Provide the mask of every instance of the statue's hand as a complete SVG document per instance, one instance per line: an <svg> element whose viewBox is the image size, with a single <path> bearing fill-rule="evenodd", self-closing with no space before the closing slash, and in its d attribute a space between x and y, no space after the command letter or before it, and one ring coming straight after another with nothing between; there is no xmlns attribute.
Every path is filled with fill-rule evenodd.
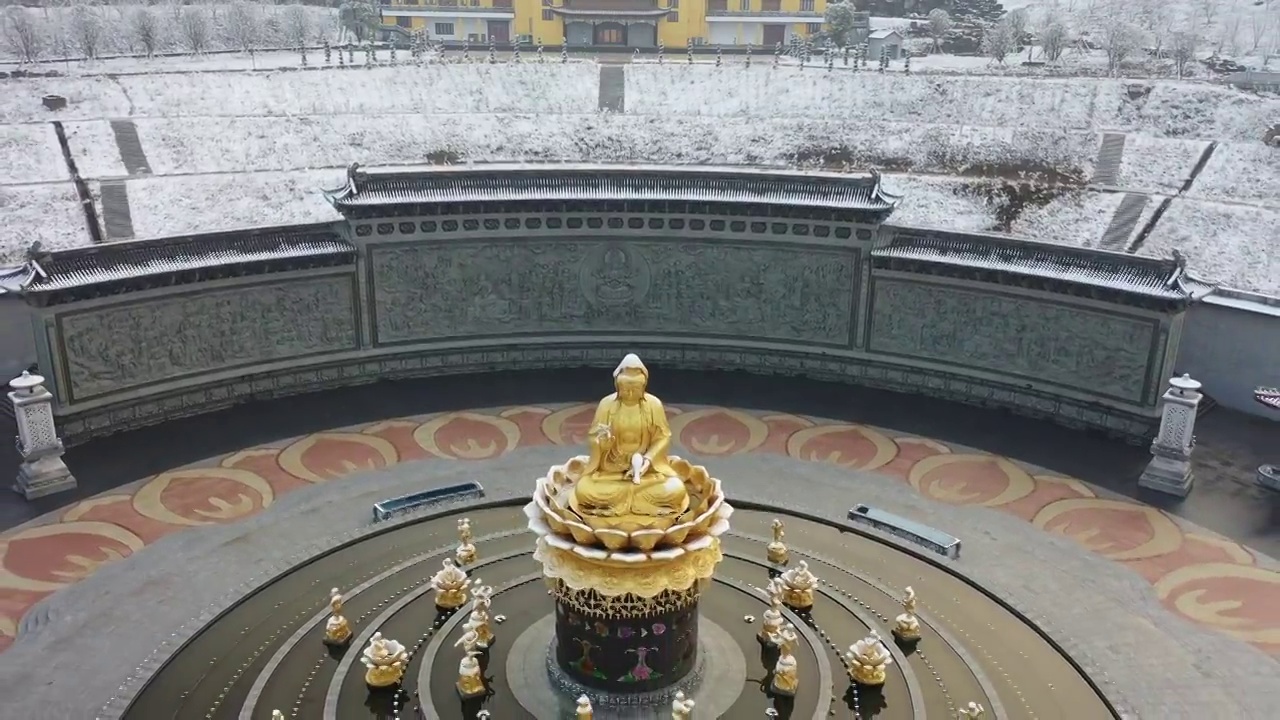
<svg viewBox="0 0 1280 720"><path fill-rule="evenodd" d="M613 435L610 427L605 424L601 424L592 429L591 434L594 440L602 445L612 440Z"/></svg>

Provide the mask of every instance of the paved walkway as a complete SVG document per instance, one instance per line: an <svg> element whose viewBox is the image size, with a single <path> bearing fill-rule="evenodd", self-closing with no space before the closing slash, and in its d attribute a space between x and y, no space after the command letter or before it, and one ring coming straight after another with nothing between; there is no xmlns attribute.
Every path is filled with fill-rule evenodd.
<svg viewBox="0 0 1280 720"><path fill-rule="evenodd" d="M691 406L670 407L679 445L702 457L754 454L779 455L869 473L946 504L993 508L1050 534L1068 537L1092 552L1127 567L1147 581L1148 592L1176 614L1280 656L1280 606L1272 601L1280 588L1280 573L1272 560L1241 545L1151 507L1095 489L1077 479L987 452L875 427L774 412ZM593 405L522 406L373 421L339 430L317 432L289 441L248 447L184 469L172 470L77 503L53 516L0 537L0 647L11 644L24 615L37 601L162 538L192 527L230 523L252 516L291 492L360 472L426 459L472 461L501 457L518 449L554 445L581 446ZM849 506L858 500L851 487Z"/></svg>

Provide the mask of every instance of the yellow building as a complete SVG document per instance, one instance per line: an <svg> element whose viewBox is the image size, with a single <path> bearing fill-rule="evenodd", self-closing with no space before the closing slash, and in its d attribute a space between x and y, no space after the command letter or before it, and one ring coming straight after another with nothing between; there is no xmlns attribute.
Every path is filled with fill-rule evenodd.
<svg viewBox="0 0 1280 720"><path fill-rule="evenodd" d="M412 30L423 30L434 40L504 45L518 36L526 44L560 45L563 41L574 47L655 47L659 42L674 50L684 47L690 40L697 45L773 47L776 43L788 44L793 36L807 37L821 30L827 0L381 0L384 22Z"/></svg>

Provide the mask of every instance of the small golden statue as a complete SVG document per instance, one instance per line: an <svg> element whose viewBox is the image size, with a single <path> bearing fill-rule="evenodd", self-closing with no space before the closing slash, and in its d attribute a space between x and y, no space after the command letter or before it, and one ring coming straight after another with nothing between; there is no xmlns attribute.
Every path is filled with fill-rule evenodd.
<svg viewBox="0 0 1280 720"><path fill-rule="evenodd" d="M480 652L472 650L466 652L459 666L456 688L460 698L469 699L485 695L487 691L484 681L479 660Z"/></svg>
<svg viewBox="0 0 1280 720"><path fill-rule="evenodd" d="M285 716L283 712L277 709L272 711L272 720L285 720Z"/></svg>
<svg viewBox="0 0 1280 720"><path fill-rule="evenodd" d="M905 596L903 602L904 613L900 614L895 620L895 625L892 631L895 637L900 641L906 643L916 642L921 638L921 632L919 622L915 614L916 610L916 596L912 587L908 586L905 590Z"/></svg>
<svg viewBox="0 0 1280 720"><path fill-rule="evenodd" d="M491 625L490 607L493 590L491 586L480 585L478 578L472 589L473 596L471 613L464 627L466 631L474 632L477 637L476 645L483 650L487 649L495 639Z"/></svg>
<svg viewBox="0 0 1280 720"><path fill-rule="evenodd" d="M795 627L788 622L779 632L775 643L779 648L779 656L774 668L770 689L775 694L785 696L794 696L798 689L798 665L793 653L794 646L798 639Z"/></svg>
<svg viewBox="0 0 1280 720"><path fill-rule="evenodd" d="M770 607L762 614L762 626L757 636L758 640L763 643L774 644L774 641L785 622L782 610L782 601L783 587L781 582L776 577L765 587L769 597Z"/></svg>
<svg viewBox="0 0 1280 720"><path fill-rule="evenodd" d="M477 554L477 550L473 540L470 518L463 518L457 521L457 527L459 539L459 545L455 552L455 557L456 561L459 566L466 566L471 564L476 560Z"/></svg>
<svg viewBox="0 0 1280 720"><path fill-rule="evenodd" d="M442 563L442 569L432 577L431 584L435 592L435 603L438 608L449 610L459 608L467 602L467 590L471 582L465 571L456 566L454 558L446 557Z"/></svg>
<svg viewBox="0 0 1280 720"><path fill-rule="evenodd" d="M577 704L575 716L577 720L592 720L593 716L593 708L587 695L581 695L577 700Z"/></svg>
<svg viewBox="0 0 1280 720"><path fill-rule="evenodd" d="M767 546L767 558L770 563L781 565L785 565L788 561L789 554L788 549L783 542L785 534L783 522L779 519L774 519L771 524L773 539Z"/></svg>
<svg viewBox="0 0 1280 720"><path fill-rule="evenodd" d="M333 647L344 647L351 641L352 633L347 620L341 613L343 608L343 599L338 588L332 588L329 605L332 613L326 622L323 643Z"/></svg>
<svg viewBox="0 0 1280 720"><path fill-rule="evenodd" d="M588 439L589 457L581 476L573 487L569 507L594 531L603 528L629 532L640 530L667 530L690 508L690 498L684 482L667 460L672 435L661 400L646 392L649 371L635 354L627 354L614 371L616 392L601 400L592 421Z"/></svg>
<svg viewBox="0 0 1280 720"><path fill-rule="evenodd" d="M886 679L886 667L894 662L892 657L879 636L873 631L871 635L850 646L845 658L851 680L858 685L873 687L884 685Z"/></svg>
<svg viewBox="0 0 1280 720"><path fill-rule="evenodd" d="M684 693L678 690L672 702L672 720L690 720L695 704L694 700L686 697Z"/></svg>
<svg viewBox="0 0 1280 720"><path fill-rule="evenodd" d="M815 601L815 593L819 583L818 579L808 568L807 561L801 560L796 567L791 568L782 573L778 578L782 584L782 595L783 603L794 610L803 611L811 609Z"/></svg>
<svg viewBox="0 0 1280 720"><path fill-rule="evenodd" d="M366 683L370 688L385 688L398 684L401 680L409 659L406 649L398 642L384 638L380 632L375 632L371 638L369 646L363 651L361 660L367 669L365 677Z"/></svg>
<svg viewBox="0 0 1280 720"><path fill-rule="evenodd" d="M985 716L985 709L980 703L970 701L966 707L959 710L959 718L966 720L979 720Z"/></svg>

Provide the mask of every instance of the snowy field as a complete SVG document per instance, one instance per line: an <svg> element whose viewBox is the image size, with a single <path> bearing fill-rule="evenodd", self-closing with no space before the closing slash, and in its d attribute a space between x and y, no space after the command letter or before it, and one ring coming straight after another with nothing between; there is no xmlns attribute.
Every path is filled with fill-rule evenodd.
<svg viewBox="0 0 1280 720"><path fill-rule="evenodd" d="M0 184L11 184L34 183L70 179L53 126L46 123L15 125L0 125Z"/></svg>
<svg viewBox="0 0 1280 720"><path fill-rule="evenodd" d="M1122 193L1107 193L1079 190L1067 192L1042 206L1034 206L1024 209L1010 227L1011 234L1057 244L1088 247L1097 247L1123 197Z"/></svg>
<svg viewBox="0 0 1280 720"><path fill-rule="evenodd" d="M1189 192L1190 197L1214 200L1249 202L1280 208L1280 148L1272 148L1261 144L1237 143L1220 143ZM1280 254L1280 247L1276 247L1276 254Z"/></svg>
<svg viewBox="0 0 1280 720"><path fill-rule="evenodd" d="M1232 288L1280 296L1280 209L1182 199L1175 199L1140 250L1138 254L1157 257L1168 257L1176 248L1185 254L1190 267L1198 276L1210 278Z"/></svg>
<svg viewBox="0 0 1280 720"><path fill-rule="evenodd" d="M1161 139L1138 135L1127 135L1117 185L1122 188L1147 192L1174 194L1181 190L1208 144L1203 141Z"/></svg>
<svg viewBox="0 0 1280 720"><path fill-rule="evenodd" d="M134 121L154 173L163 174L339 167L356 160L371 165L412 162L573 161L635 161L676 164L828 165L858 169L881 167L939 173L961 173L984 167L1040 166L1083 179L1090 175L1097 138L1091 133L806 119L636 116L611 114L542 115L380 115L142 119ZM82 173L96 178L124 173L106 120L66 123L70 146Z"/></svg>
<svg viewBox="0 0 1280 720"><path fill-rule="evenodd" d="M598 68L592 64L574 63L559 65L460 65L250 73L212 73L42 78L3 82L4 93L0 93L0 119L7 122L59 119L94 119L121 117L242 116L282 116L312 114L537 112L542 113L596 112L598 105ZM65 95L69 106L55 115L39 104L45 94Z"/></svg>
<svg viewBox="0 0 1280 720"><path fill-rule="evenodd" d="M1125 81L1044 79L803 71L796 68L628 65L625 115L598 113L599 69L594 63L580 63L462 64L287 71L96 75L0 80L0 188L6 191L0 240L6 260L18 257L32 238L51 248L90 242L80 212L68 176L50 119L61 119L77 169L89 181L127 176L107 118L130 118L138 131L154 177L130 177L127 185L136 237L336 219L318 189L338 184L348 162L375 165L430 162L571 161L779 165L885 171L891 188L906 196L891 220L899 224L1009 233L1049 242L1096 247L1122 196L1080 187L1091 176L1101 131L1128 133L1118 186L1135 191L1177 195L1210 139L1221 145L1186 197L1235 203L1176 201L1142 250L1178 248L1213 256L1214 264L1195 271L1241 289L1280 294L1280 273L1222 270L1257 253L1280 255L1274 224L1247 216L1261 205L1280 207L1280 153L1259 143L1264 125L1280 116L1280 99L1197 83L1154 82L1146 96L1131 101ZM1010 200L1016 183L1064 184L1040 200ZM40 106L42 94L68 96L69 108L55 114ZM1151 199L1138 226L1150 218L1159 198Z"/></svg>
<svg viewBox="0 0 1280 720"><path fill-rule="evenodd" d="M342 170L226 174L132 179L126 183L135 238L146 238L263 226L333 221L342 218L323 198L319 189L339 187L346 179ZM95 193L94 199L102 218L100 197Z"/></svg>
<svg viewBox="0 0 1280 720"><path fill-rule="evenodd" d="M0 186L0 265L19 263L32 243L39 242L46 251L86 246L89 238L85 225L85 216L71 182L21 186Z"/></svg>

